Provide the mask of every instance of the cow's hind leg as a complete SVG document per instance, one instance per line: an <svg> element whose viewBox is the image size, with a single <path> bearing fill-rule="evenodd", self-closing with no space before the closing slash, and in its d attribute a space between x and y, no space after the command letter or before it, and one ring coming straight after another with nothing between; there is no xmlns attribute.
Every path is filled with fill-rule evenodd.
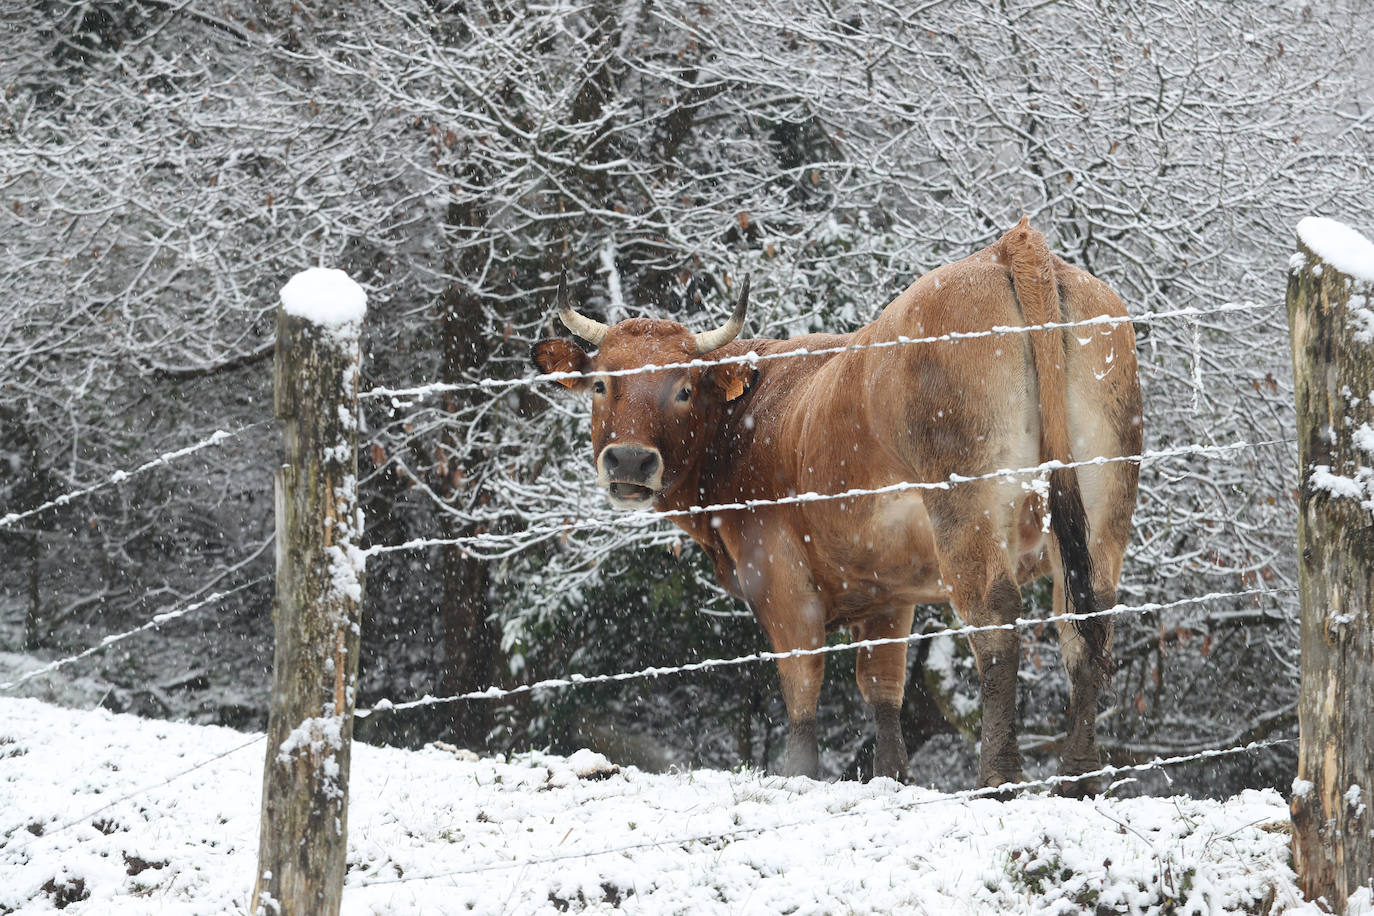
<svg viewBox="0 0 1374 916"><path fill-rule="evenodd" d="M972 634L971 643L980 677L982 714L979 787L992 787L1024 780L1016 730L1016 694L1020 647L1019 634L1014 630L997 630ZM960 614L973 625L1008 624L1020 617L1021 605L1019 591L1005 571L981 587L973 586L955 589L955 605Z"/></svg>
<svg viewBox="0 0 1374 916"><path fill-rule="evenodd" d="M1070 681L1070 696L1066 736L1061 751L1060 776L1076 776L1096 770L1101 765L1096 739L1096 714L1099 696L1108 675L1099 659L1095 659L1089 651L1087 642L1077 627L1070 623L1061 621L1057 624L1063 662ZM1059 784L1055 793L1071 797L1087 797L1097 794L1099 786L1096 778L1085 778ZM1097 609L1107 609L1115 605L1116 589L1098 586L1095 591ZM1056 575L1054 598L1056 616L1063 613L1065 600L1060 576ZM1110 617L1101 617L1094 624L1101 627L1105 644L1110 653L1112 630Z"/></svg>
<svg viewBox="0 0 1374 916"><path fill-rule="evenodd" d="M1076 459L1138 455L1142 445L1141 402L1133 337L1129 323L1109 329L1104 327L1090 335L1092 343L1086 346L1069 345L1068 391L1070 431ZM1093 602L1098 612L1113 608L1136 499L1139 465L1132 460L1080 467L1075 471L1087 519L1087 548L1091 557ZM1061 774L1074 776L1099 768L1099 758L1094 727L1099 694L1106 685L1110 672L1112 616L1100 616L1094 632L1086 622L1077 627L1061 622L1059 632L1064 664L1070 680L1070 708L1066 738L1061 751ZM1115 298L1100 283L1056 261L1065 320L1080 320L1109 312L1123 314ZM1050 550L1054 564L1056 614L1064 611L1063 578L1058 551ZM1061 783L1060 793L1080 796L1097 792L1094 780ZM1100 656L1092 659L1089 645L1101 646Z"/></svg>
<svg viewBox="0 0 1374 916"><path fill-rule="evenodd" d="M900 713L906 681L907 642L900 642L858 650L856 661L856 681L865 701L874 709L877 730L873 777L887 777L901 781L906 779L908 759L900 723ZM914 607L870 617L854 630L861 639L904 639L910 635L914 611Z"/></svg>
<svg viewBox="0 0 1374 916"><path fill-rule="evenodd" d="M1101 763L1096 738L1096 714L1099 696L1109 679L1112 641L1112 616L1105 615L1076 625L1060 621L1058 629L1063 661L1071 685L1067 733L1061 752L1060 775L1075 776L1098 769ZM1089 541L1092 558L1094 603L1098 611L1110 610L1117 602L1117 587L1130 528L1130 515L1134 502L1137 470L1130 462L1113 466L1080 469L1079 473L1091 518ZM1060 784L1056 791L1075 798L1097 794L1098 780L1089 778ZM1066 600L1058 557L1053 557L1054 583L1054 608L1056 615L1064 613ZM1097 627L1092 640L1105 647L1102 655L1094 659L1081 629L1085 626ZM1132 445L1138 450L1138 439Z"/></svg>
<svg viewBox="0 0 1374 916"><path fill-rule="evenodd" d="M997 500L993 487L965 484L946 492L932 493L926 497L935 527L942 581L950 593L955 610L966 623L975 626L1009 625L1020 616L1022 606L1009 553L1009 542L1013 536L1006 523L1006 502ZM1016 694L1020 647L1019 633L1013 628L976 632L969 637L980 677L982 713L979 788L1023 781L1022 762L1016 735Z"/></svg>

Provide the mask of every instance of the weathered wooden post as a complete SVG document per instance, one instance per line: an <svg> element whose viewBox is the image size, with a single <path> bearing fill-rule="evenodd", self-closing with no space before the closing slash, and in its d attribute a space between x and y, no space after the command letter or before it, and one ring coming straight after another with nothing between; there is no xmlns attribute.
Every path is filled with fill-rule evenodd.
<svg viewBox="0 0 1374 916"><path fill-rule="evenodd" d="M285 458L276 475L276 598L274 603L275 653L262 806L258 870L252 899L254 911L265 916L326 916L339 913L345 869L348 781L359 646L364 558L358 546L363 523L356 499L358 419L359 334L366 307L366 293L341 271L313 268L295 275L281 291L275 363L275 413L284 425Z"/></svg>
<svg viewBox="0 0 1374 916"><path fill-rule="evenodd" d="M1374 880L1374 244L1341 223L1312 217L1298 223L1299 250L1290 263L1287 304L1293 350L1300 458L1298 543L1302 618L1299 764L1291 802L1295 864L1302 890L1310 900L1321 898L1338 914L1369 892Z"/></svg>

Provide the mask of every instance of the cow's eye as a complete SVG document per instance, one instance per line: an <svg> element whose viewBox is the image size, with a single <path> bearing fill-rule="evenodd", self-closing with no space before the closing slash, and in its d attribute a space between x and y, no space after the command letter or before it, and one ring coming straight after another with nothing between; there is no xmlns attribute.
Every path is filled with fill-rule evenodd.
<svg viewBox="0 0 1374 916"><path fill-rule="evenodd" d="M596 379L592 385L592 390L595 395L604 395L606 391L606 386L604 380Z"/></svg>
<svg viewBox="0 0 1374 916"><path fill-rule="evenodd" d="M676 396L676 400L681 403L684 403L690 401L692 392L691 386L685 386L679 390Z"/></svg>

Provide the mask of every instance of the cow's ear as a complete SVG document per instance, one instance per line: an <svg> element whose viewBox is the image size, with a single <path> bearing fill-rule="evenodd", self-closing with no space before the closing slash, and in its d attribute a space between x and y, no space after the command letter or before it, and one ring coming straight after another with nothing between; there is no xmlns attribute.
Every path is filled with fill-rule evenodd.
<svg viewBox="0 0 1374 916"><path fill-rule="evenodd" d="M591 360L587 353L571 341L560 338L542 340L531 347L531 357L536 367L543 373L577 372L582 374L591 370ZM588 378L566 378L553 380L559 384L574 391L584 390L588 384Z"/></svg>
<svg viewBox="0 0 1374 916"><path fill-rule="evenodd" d="M716 388L720 393L724 401L729 402L743 395L754 382L757 372L754 367L743 363L732 363L714 367L711 371L712 380Z"/></svg>

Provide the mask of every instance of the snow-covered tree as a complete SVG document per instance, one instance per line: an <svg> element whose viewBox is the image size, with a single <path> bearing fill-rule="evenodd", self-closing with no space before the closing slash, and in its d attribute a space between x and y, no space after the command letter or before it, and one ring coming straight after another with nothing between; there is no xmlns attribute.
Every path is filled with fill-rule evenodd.
<svg viewBox="0 0 1374 916"><path fill-rule="evenodd" d="M790 1L725 4L596 0L584 6L491 2L133 4L47 0L18 14L0 71L0 273L10 294L0 306L0 497L19 510L170 449L270 417L268 363L277 289L295 271L314 262L343 267L369 290L364 385L450 384L439 393L370 398L363 496L374 544L428 536L462 543L377 554L370 569L363 685L375 695L454 691L567 670L607 670L754 649L761 641L695 558L669 527L626 527L610 513L591 481L584 405L547 387L476 385L528 374L527 346L549 332L548 307L562 268L582 311L612 320L643 312L714 325L746 273L754 286L750 335L773 336L862 325L919 273L986 245L1026 212L1062 255L1111 283L1138 317L1148 449L1247 442L1246 447L1148 462L1122 596L1132 603L1293 584L1293 423L1281 286L1296 219L1314 211L1372 227L1373 76L1357 42L1374 21L1371 4L1168 2L928 2L908 6ZM268 427L0 531L16 562L1 572L5 622L27 620L29 642L83 640L184 597L267 571L274 440ZM1292 726L1295 597L1283 591L1117 621L1118 696L1104 727L1120 755L1205 743ZM571 692L503 710L447 706L435 714L467 742L549 740L544 725L629 702L625 695ZM766 751L768 673L682 684L707 709L731 694L738 740L702 737L710 763ZM1028 633L1024 730L1051 735L1058 727L1062 680ZM233 625L261 649L266 591L236 607ZM938 686L958 691L959 657L940 650ZM237 690L247 678L217 671L211 679ZM432 735L434 721L392 726ZM177 641L144 649L166 659ZM1150 320L1186 308L1210 314Z"/></svg>

